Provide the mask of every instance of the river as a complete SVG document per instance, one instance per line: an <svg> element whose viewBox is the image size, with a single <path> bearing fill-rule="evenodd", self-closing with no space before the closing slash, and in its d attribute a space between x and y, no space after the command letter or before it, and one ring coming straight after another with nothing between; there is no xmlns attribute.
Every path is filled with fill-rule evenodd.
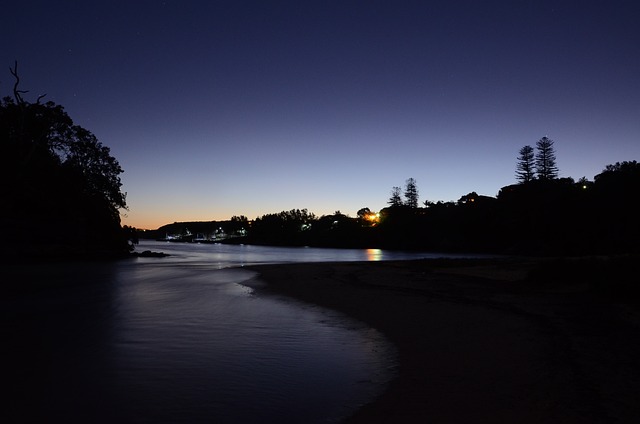
<svg viewBox="0 0 640 424"><path fill-rule="evenodd" d="M6 386L12 388L2 412L13 414L12 422L39 422L206 423L329 423L338 421L379 394L393 374L394 350L380 333L337 313L273 295L257 294L243 283L259 276L243 267L254 264L269 263L411 259L432 256L413 252L222 245L218 244L188 244L142 241L137 250L163 251L171 255L163 258L137 258L105 263L18 265L5 267L3 283L14 285L35 283L40 289L30 292L1 297L3 344L1 351Z"/></svg>

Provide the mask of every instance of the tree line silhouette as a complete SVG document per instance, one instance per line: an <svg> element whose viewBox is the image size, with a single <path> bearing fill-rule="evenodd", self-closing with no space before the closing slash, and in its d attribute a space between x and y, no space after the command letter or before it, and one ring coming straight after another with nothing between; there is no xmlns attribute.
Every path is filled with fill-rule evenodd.
<svg viewBox="0 0 640 424"><path fill-rule="evenodd" d="M553 140L543 136L536 144L536 149L526 146L520 149L516 162L516 183L502 187L496 197L485 196L472 192L462 196L456 202L426 201L419 207L417 182L412 177L406 180L404 188L397 186L392 187L387 207L376 213L365 207L359 210L356 217L352 218L338 211L331 215L318 217L305 209L269 214L244 223L248 230L246 236L226 241L258 244L331 247L406 249L458 252L477 252L538 255L573 255L629 253L639 251L640 224L637 218L635 202L640 186L640 165L635 161L625 161L606 166L591 182L582 176L577 182L571 177L559 178Z"/></svg>
<svg viewBox="0 0 640 424"><path fill-rule="evenodd" d="M624 161L608 166L591 181L581 177L577 182L572 178L558 178L555 163L550 163L549 158L554 156L553 150L545 152L547 167L530 178L501 188L496 197L485 196L472 192L462 196L457 201L439 202L424 201L422 206L418 206L418 191L416 179L408 178L403 189L396 186L392 188L387 207L376 213L365 207L359 210L356 217L350 217L337 210L334 214L318 217L304 208L263 215L250 222L243 216L242 227L247 229L246 235L229 239L222 242L277 245L356 248L371 248L537 255L579 255L633 253L639 250L640 225L637 219L635 199L640 187L640 165L635 161ZM146 233L145 237L156 237L171 231L183 231L184 227L195 228L198 224L202 230L219 226L233 232L233 225L238 226L238 217L233 221L186 223L174 223ZM519 157L516 167L519 173L521 161Z"/></svg>
<svg viewBox="0 0 640 424"><path fill-rule="evenodd" d="M464 251L542 255L595 254L637 252L640 227L635 206L640 184L640 165L634 160L607 165L592 181L585 179L559 178L553 141L545 136L533 146L524 146L518 152L515 175L517 183L502 187L496 197L468 193L455 202L425 201L420 206L417 182L412 178L407 179L404 188L393 186L386 207L377 213L363 206L353 218L340 212L318 217L304 208L263 215L253 220L238 215L227 221L172 223L153 231L140 231L120 224L120 211L127 207L119 176L123 171L118 162L91 132L75 124L62 107L52 102L42 103L43 95L34 102L24 100L16 63L10 71L14 78L13 97L4 97L0 103L0 138L7 158L0 174L6 203L0 219L3 242L3 258L19 255L39 256L120 255L130 252L137 237L165 238L169 234L179 234L178 240L193 241L206 234L224 242L278 245Z"/></svg>

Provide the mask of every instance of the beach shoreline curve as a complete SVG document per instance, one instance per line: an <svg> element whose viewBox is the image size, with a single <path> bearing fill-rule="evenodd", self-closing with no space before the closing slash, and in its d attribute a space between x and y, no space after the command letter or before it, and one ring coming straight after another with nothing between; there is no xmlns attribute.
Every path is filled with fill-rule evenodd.
<svg viewBox="0 0 640 424"><path fill-rule="evenodd" d="M616 360L632 358L638 348L617 347L614 353L602 347L601 334L581 334L592 330L580 313L594 299L580 284L550 288L525 279L537 261L523 260L430 260L273 264L251 266L265 286L260 288L343 313L381 332L397 348L399 365L397 375L378 398L358 409L345 423L486 422L554 423L605 422L611 418L627 418L640 416L632 394L618 379L624 374L610 374ZM628 360L625 364L637 371L639 367ZM627 337L636 337L629 326ZM611 315L611 320L619 319L620 313ZM594 357L604 360L594 366Z"/></svg>

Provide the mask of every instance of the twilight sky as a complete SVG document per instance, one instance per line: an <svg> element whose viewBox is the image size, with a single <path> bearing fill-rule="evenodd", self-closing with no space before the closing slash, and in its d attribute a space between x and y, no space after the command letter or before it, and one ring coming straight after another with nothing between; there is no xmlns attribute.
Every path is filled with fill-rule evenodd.
<svg viewBox="0 0 640 424"><path fill-rule="evenodd" d="M518 150L546 135L554 140L560 176L593 179L608 163L640 159L640 7L636 0L574 1L517 0L505 1L363 1L238 1L22 1L0 6L0 95L12 94L13 81L8 69L17 58L22 88L31 91L24 97L33 101L40 94L64 107L76 123L93 132L125 169L122 179L130 210L123 217L123 224L152 229L177 220L224 220L241 213L251 219L266 213L305 207L319 216L339 211L352 216L363 206L376 211L386 206L392 186L403 186L408 177L416 178L421 201L455 200L472 191L494 197L501 187L513 183Z"/></svg>

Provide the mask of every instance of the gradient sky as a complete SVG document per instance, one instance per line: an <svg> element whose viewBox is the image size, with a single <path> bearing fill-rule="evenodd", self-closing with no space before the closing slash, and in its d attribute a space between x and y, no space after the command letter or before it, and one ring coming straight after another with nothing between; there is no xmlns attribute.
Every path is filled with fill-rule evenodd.
<svg viewBox="0 0 640 424"><path fill-rule="evenodd" d="M640 159L640 7L636 1L372 1L177 1L24 1L3 3L0 31L0 94L12 94L13 81L8 69L17 58L22 88L31 91L24 97L33 101L40 93L64 107L76 123L93 132L123 167L122 181L130 210L124 213L123 224L152 229L173 221L222 220L241 214L251 219L266 213L305 207L320 216L339 210L353 217L362 206L376 211L386 206L392 186L402 186L408 177L416 178L421 201L455 200L472 191L494 197L502 186L513 184L518 150L546 135L554 141L560 175L593 179L608 163Z"/></svg>

